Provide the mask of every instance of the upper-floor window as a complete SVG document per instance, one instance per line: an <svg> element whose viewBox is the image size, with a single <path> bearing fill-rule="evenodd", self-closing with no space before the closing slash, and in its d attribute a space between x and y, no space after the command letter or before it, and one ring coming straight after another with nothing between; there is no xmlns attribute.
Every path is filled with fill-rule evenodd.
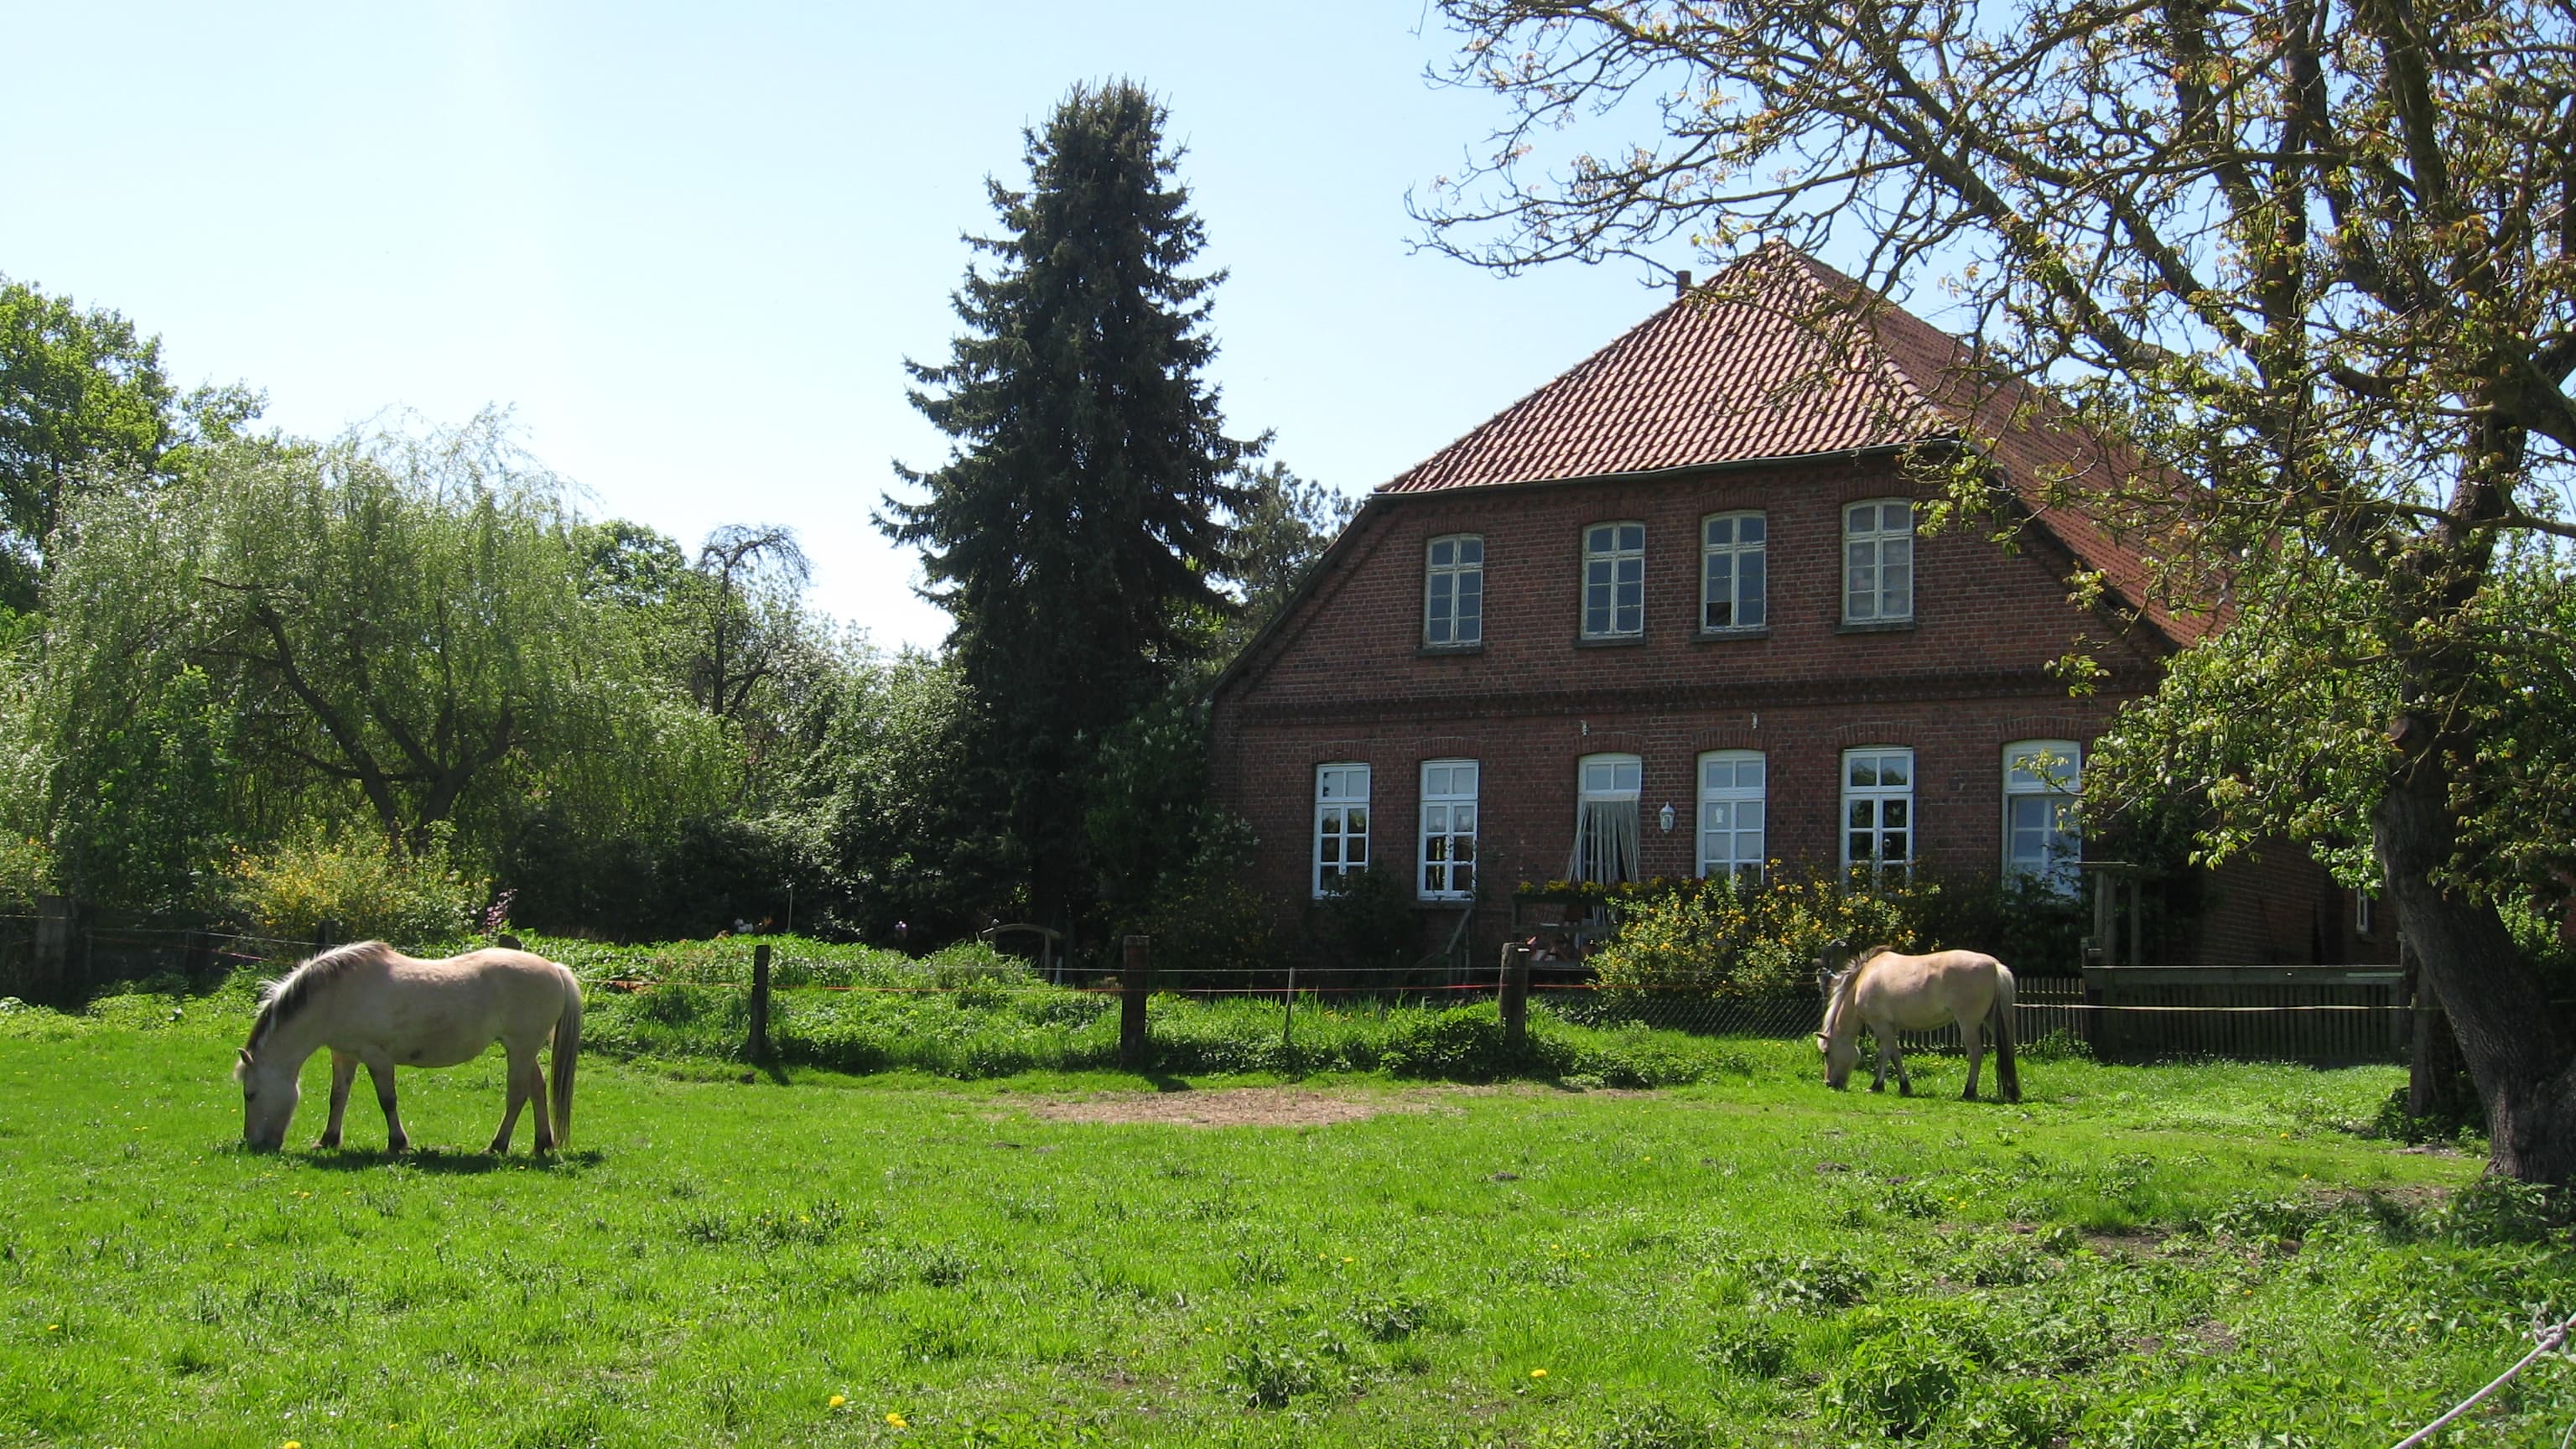
<svg viewBox="0 0 2576 1449"><path fill-rule="evenodd" d="M1703 577L1702 628L1707 630L1752 629L1766 624L1766 518L1760 511L1713 515L1703 520Z"/></svg>
<svg viewBox="0 0 2576 1449"><path fill-rule="evenodd" d="M1913 613L1913 561L1914 527L1913 505L1910 501L1881 499L1847 505L1844 511L1844 622L1869 623L1911 620Z"/></svg>
<svg viewBox="0 0 2576 1449"><path fill-rule="evenodd" d="M2075 812L2080 785L2080 746L2068 740L2025 740L2004 747L2004 864L2007 874L2031 876L2062 893L2072 894L2078 889L2081 836Z"/></svg>
<svg viewBox="0 0 2576 1449"><path fill-rule="evenodd" d="M1472 760L1436 760L1423 763L1421 785L1420 896L1426 899L1465 899L1472 896L1476 847L1479 764Z"/></svg>
<svg viewBox="0 0 2576 1449"><path fill-rule="evenodd" d="M1318 766L1316 773L1314 892L1320 896L1328 882L1342 875L1365 871L1369 865L1369 816L1370 766L1363 763L1335 763Z"/></svg>
<svg viewBox="0 0 2576 1449"><path fill-rule="evenodd" d="M1584 535L1583 638L1614 638L1643 634L1643 562L1645 527L1641 522L1619 522L1590 525Z"/></svg>
<svg viewBox="0 0 2576 1449"><path fill-rule="evenodd" d="M1711 753L1701 756L1699 814L1699 873L1704 876L1739 876L1759 881L1765 856L1766 762L1761 752L1736 750Z"/></svg>
<svg viewBox="0 0 2576 1449"><path fill-rule="evenodd" d="M1636 879L1640 838L1639 807L1642 774L1640 757L1628 754L1602 754L1582 757L1578 769L1579 788L1576 839L1568 870L1568 879L1610 882Z"/></svg>
<svg viewBox="0 0 2576 1449"><path fill-rule="evenodd" d="M1474 644L1481 642L1481 622L1483 539L1472 534L1433 538L1428 545L1426 570L1424 643L1432 647Z"/></svg>
<svg viewBox="0 0 2576 1449"><path fill-rule="evenodd" d="M1844 817L1842 861L1847 870L1860 870L1874 877L1890 872L1903 873L1910 869L1914 835L1912 818L1914 758L1911 749L1875 747L1845 751L1842 796Z"/></svg>

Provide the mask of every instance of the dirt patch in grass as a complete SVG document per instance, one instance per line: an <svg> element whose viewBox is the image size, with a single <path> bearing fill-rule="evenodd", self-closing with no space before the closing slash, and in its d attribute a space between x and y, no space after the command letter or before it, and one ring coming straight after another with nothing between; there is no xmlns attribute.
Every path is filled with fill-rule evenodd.
<svg viewBox="0 0 2576 1449"><path fill-rule="evenodd" d="M1158 1124L1209 1127L1248 1126L1317 1126L1363 1119L1384 1113L1431 1111L1438 1105L1438 1093L1344 1094L1297 1087L1246 1087L1220 1090L1106 1094L1074 1099L1038 1099L1024 1103L1028 1111L1048 1120L1110 1124Z"/></svg>

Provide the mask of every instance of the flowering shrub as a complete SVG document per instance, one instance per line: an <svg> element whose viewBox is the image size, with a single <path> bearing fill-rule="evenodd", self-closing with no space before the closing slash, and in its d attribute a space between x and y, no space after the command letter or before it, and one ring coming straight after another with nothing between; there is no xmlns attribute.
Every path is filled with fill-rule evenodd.
<svg viewBox="0 0 2576 1449"><path fill-rule="evenodd" d="M229 871L235 908L260 932L280 939L308 941L323 922L332 922L345 939L382 939L404 949L457 944L474 936L480 908L491 894L488 882L472 878L450 861L443 839L420 851L398 852L372 833L356 832L334 841L312 833L290 839L263 854L238 853Z"/></svg>
<svg viewBox="0 0 2576 1449"><path fill-rule="evenodd" d="M1879 942L1912 949L1940 889L1930 882L1890 882L1864 890L1832 876L1789 877L1776 873L1767 884L1722 877L1686 883L1628 905L1620 935L1591 959L1603 990L1682 991L1737 998L1813 992L1815 960L1826 944L1839 939L1856 948Z"/></svg>

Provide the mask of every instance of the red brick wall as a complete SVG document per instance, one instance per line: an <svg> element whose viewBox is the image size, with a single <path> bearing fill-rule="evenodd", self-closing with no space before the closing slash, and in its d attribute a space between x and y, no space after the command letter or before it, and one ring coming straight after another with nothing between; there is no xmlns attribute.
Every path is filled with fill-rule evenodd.
<svg viewBox="0 0 2576 1449"><path fill-rule="evenodd" d="M2070 608L2063 578L2073 565L2043 546L2007 552L1970 527L1917 539L1914 628L1892 632L1842 633L1840 507L1857 499L1913 493L1887 462L1869 461L1655 480L1432 494L1374 501L1300 607L1217 696L1215 780L1220 797L1252 821L1260 842L1255 883L1290 909L1310 896L1314 766L1333 760L1372 765L1373 857L1410 882L1415 871L1420 761L1461 756L1482 762L1480 846L1492 895L1564 874L1575 819L1576 762L1584 753L1630 752L1643 758L1644 873L1682 876L1695 865L1696 759L1703 750L1752 748L1768 755L1768 854L1793 862L1837 859L1841 749L1865 745L1909 746L1916 752L1917 857L1962 871L1995 871L2002 852L2002 747L2011 740L2057 737L2091 743L2118 704L2152 682L2155 653L2107 619ZM1700 518L1745 507L1767 513L1768 637L1698 638ZM1646 633L1638 643L1578 645L1582 527L1623 518L1646 523ZM1424 545L1444 533L1478 533L1485 541L1483 646L1471 654L1421 653ZM2072 701L2044 667L2082 642L2112 671L2100 697ZM1669 836L1655 828L1656 811L1669 800L1679 820Z"/></svg>

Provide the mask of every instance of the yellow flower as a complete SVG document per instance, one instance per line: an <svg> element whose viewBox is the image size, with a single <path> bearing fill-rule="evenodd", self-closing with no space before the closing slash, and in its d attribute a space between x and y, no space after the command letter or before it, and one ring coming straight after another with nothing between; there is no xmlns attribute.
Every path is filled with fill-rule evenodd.
<svg viewBox="0 0 2576 1449"><path fill-rule="evenodd" d="M890 1412L885 1415L885 1422L890 1426L898 1430L908 1428L907 1420L898 1412Z"/></svg>
<svg viewBox="0 0 2576 1449"><path fill-rule="evenodd" d="M280 1449L302 1449L301 1441L289 1440L283 1443Z"/></svg>
<svg viewBox="0 0 2576 1449"><path fill-rule="evenodd" d="M827 1402L827 1407L833 1409L839 1409L847 1403L847 1396L837 1393L830 1396Z"/></svg>
<svg viewBox="0 0 2576 1449"><path fill-rule="evenodd" d="M1340 1261L1347 1264L1355 1262L1355 1258L1348 1256L1344 1256Z"/></svg>
<svg viewBox="0 0 2576 1449"><path fill-rule="evenodd" d="M1530 1377L1533 1379L1542 1379L1548 1376L1548 1370L1544 1368L1536 1368L1531 1371Z"/></svg>
<svg viewBox="0 0 2576 1449"><path fill-rule="evenodd" d="M45 1327L47 1332L56 1332L60 1330L60 1324L49 1324Z"/></svg>

